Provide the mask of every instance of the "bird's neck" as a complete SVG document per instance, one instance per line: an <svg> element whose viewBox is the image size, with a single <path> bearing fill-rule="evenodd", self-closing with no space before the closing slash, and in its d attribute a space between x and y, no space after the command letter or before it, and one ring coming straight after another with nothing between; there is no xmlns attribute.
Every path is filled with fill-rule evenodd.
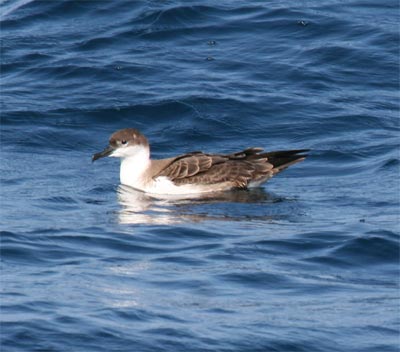
<svg viewBox="0 0 400 352"><path fill-rule="evenodd" d="M136 152L134 154L121 158L120 175L120 183L139 189L143 189L147 182L151 181L151 176L148 171L151 164L150 155L150 151L148 147L141 146L137 148Z"/></svg>

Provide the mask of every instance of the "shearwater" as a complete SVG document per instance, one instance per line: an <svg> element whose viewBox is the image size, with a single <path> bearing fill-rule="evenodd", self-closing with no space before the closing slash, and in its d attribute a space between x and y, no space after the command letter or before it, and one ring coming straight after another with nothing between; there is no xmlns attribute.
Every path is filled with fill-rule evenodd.
<svg viewBox="0 0 400 352"><path fill-rule="evenodd" d="M198 151L188 153L169 158L156 160L150 158L150 146L145 136L136 129L132 128L127 128L114 132L110 138L108 146L101 152L94 154L92 158L93 161L106 156L121 158L120 175L120 182L141 191L152 194L169 195L191 194L257 187L275 175L288 167L305 159L308 149L263 152L263 148L250 148L231 154L209 154Z"/></svg>

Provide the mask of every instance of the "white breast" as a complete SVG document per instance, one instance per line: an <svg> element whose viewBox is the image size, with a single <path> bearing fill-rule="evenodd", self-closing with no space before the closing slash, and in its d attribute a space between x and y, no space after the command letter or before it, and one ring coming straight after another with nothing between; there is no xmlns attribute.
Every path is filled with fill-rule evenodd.
<svg viewBox="0 0 400 352"><path fill-rule="evenodd" d="M135 150L131 150L127 157L121 156L120 177L120 182L131 187L142 190L147 182L146 177L146 172L149 168L150 164L149 150L140 146L127 147L130 148L135 148Z"/></svg>

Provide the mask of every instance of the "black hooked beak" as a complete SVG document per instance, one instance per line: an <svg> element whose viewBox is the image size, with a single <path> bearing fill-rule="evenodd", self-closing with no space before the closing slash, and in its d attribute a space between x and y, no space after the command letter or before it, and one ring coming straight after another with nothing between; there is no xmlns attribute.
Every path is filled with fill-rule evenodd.
<svg viewBox="0 0 400 352"><path fill-rule="evenodd" d="M98 159L109 156L115 149L111 146L109 145L101 152L97 153L92 156L92 162L96 161Z"/></svg>

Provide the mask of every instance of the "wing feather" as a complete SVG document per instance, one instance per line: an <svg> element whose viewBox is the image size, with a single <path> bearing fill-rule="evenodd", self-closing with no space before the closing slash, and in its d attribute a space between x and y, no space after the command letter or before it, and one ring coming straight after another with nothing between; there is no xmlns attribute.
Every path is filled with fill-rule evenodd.
<svg viewBox="0 0 400 352"><path fill-rule="evenodd" d="M290 165L299 161L303 160L306 155L297 155L308 150L281 151L265 153L262 148L249 148L233 154L224 155L220 154L208 154L200 152L194 152L182 155L175 158L165 160L162 168L154 177L164 176L168 178L177 185L190 184L214 184L224 182L230 183L232 187L243 188L247 187L251 181L262 181L270 177Z"/></svg>
<svg viewBox="0 0 400 352"><path fill-rule="evenodd" d="M198 152L184 155L178 157L174 160L165 168L158 173L155 177L163 176L167 177L173 181L183 179L194 176L198 174L206 171L210 169L213 164L213 160L212 156Z"/></svg>

